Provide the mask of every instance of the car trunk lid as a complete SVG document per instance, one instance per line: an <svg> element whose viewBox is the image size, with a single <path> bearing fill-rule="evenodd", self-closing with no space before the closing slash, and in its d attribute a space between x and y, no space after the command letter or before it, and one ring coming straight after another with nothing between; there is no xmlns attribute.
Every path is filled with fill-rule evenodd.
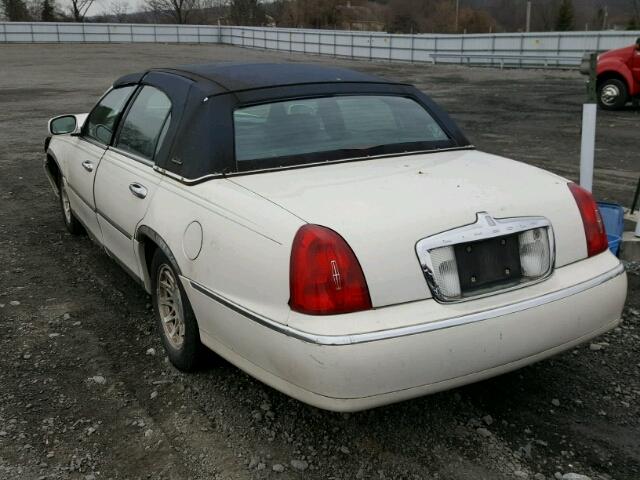
<svg viewBox="0 0 640 480"><path fill-rule="evenodd" d="M421 239L447 230L474 223L479 212L486 212L494 218L526 216L544 216L551 222L556 240L556 267L586 257L586 247L580 215L564 179L531 166L474 150L460 150L349 162L232 177L232 181L277 204L306 222L327 226L342 235L355 252L363 268L374 306L381 306L428 298L430 293L416 254L416 243Z"/></svg>

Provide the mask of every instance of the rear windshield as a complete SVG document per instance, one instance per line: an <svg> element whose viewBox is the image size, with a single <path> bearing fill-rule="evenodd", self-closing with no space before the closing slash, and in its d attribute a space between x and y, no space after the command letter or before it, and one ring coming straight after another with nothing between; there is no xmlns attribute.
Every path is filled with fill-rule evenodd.
<svg viewBox="0 0 640 480"><path fill-rule="evenodd" d="M365 156L427 150L449 146L452 141L425 108L411 98L386 95L347 95L284 101L239 108L234 111L235 151L238 171Z"/></svg>

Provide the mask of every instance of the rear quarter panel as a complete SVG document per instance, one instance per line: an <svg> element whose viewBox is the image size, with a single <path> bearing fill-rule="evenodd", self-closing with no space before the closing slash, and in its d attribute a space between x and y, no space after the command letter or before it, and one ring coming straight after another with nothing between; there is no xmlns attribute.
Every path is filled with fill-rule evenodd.
<svg viewBox="0 0 640 480"><path fill-rule="evenodd" d="M289 265L291 242L297 230L304 222L288 212L252 192L223 179L215 179L195 186L186 186L170 179L166 179L161 182L146 216L142 223L157 232L170 248L184 277L194 281L250 310L260 313L285 324L289 314ZM194 261L185 254L183 238L188 225L195 220L202 225L203 238L201 251ZM201 323L200 328L207 330L212 327Z"/></svg>

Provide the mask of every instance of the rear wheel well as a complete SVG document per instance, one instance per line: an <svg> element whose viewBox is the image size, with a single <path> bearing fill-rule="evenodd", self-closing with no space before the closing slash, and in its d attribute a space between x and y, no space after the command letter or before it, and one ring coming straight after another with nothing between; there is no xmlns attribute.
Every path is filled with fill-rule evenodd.
<svg viewBox="0 0 640 480"><path fill-rule="evenodd" d="M143 271L145 285L148 285L149 290L151 287L151 266L154 254L159 247L149 236L143 234L140 237L139 241L142 247L142 252L144 256L144 273Z"/></svg>
<svg viewBox="0 0 640 480"><path fill-rule="evenodd" d="M137 244L137 251L139 260L141 264L145 288L150 294L152 287L152 277L151 267L154 255L157 250L162 251L166 257L170 260L174 269L178 275L181 275L180 267L169 246L159 234L151 228L146 225L142 225L138 227L135 237Z"/></svg>

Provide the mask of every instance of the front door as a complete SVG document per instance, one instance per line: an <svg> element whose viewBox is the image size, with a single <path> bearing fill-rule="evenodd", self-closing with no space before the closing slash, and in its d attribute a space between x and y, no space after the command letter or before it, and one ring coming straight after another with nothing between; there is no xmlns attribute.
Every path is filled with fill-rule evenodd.
<svg viewBox="0 0 640 480"><path fill-rule="evenodd" d="M110 90L98 103L87 117L80 136L72 137L74 145L67 160L67 189L71 206L74 212L95 237L101 239L101 234L95 212L94 183L96 172L110 142L117 121L128 99L135 88L131 86Z"/></svg>
<svg viewBox="0 0 640 480"><path fill-rule="evenodd" d="M98 220L103 236L103 243L106 249L134 274L138 277L142 277L134 248L134 237L137 226L145 214L162 176L153 169L155 155L164 138L170 121L171 103L168 97L157 88L145 85L138 92L131 105L125 114L115 140L102 159L95 183L95 196Z"/></svg>
<svg viewBox="0 0 640 480"><path fill-rule="evenodd" d="M73 146L69 150L69 157L67 161L67 173L66 182L67 192L73 212L85 226L96 238L100 238L100 232L95 213L95 204L93 196L93 189L95 170L106 150L106 146L78 137L72 137Z"/></svg>

